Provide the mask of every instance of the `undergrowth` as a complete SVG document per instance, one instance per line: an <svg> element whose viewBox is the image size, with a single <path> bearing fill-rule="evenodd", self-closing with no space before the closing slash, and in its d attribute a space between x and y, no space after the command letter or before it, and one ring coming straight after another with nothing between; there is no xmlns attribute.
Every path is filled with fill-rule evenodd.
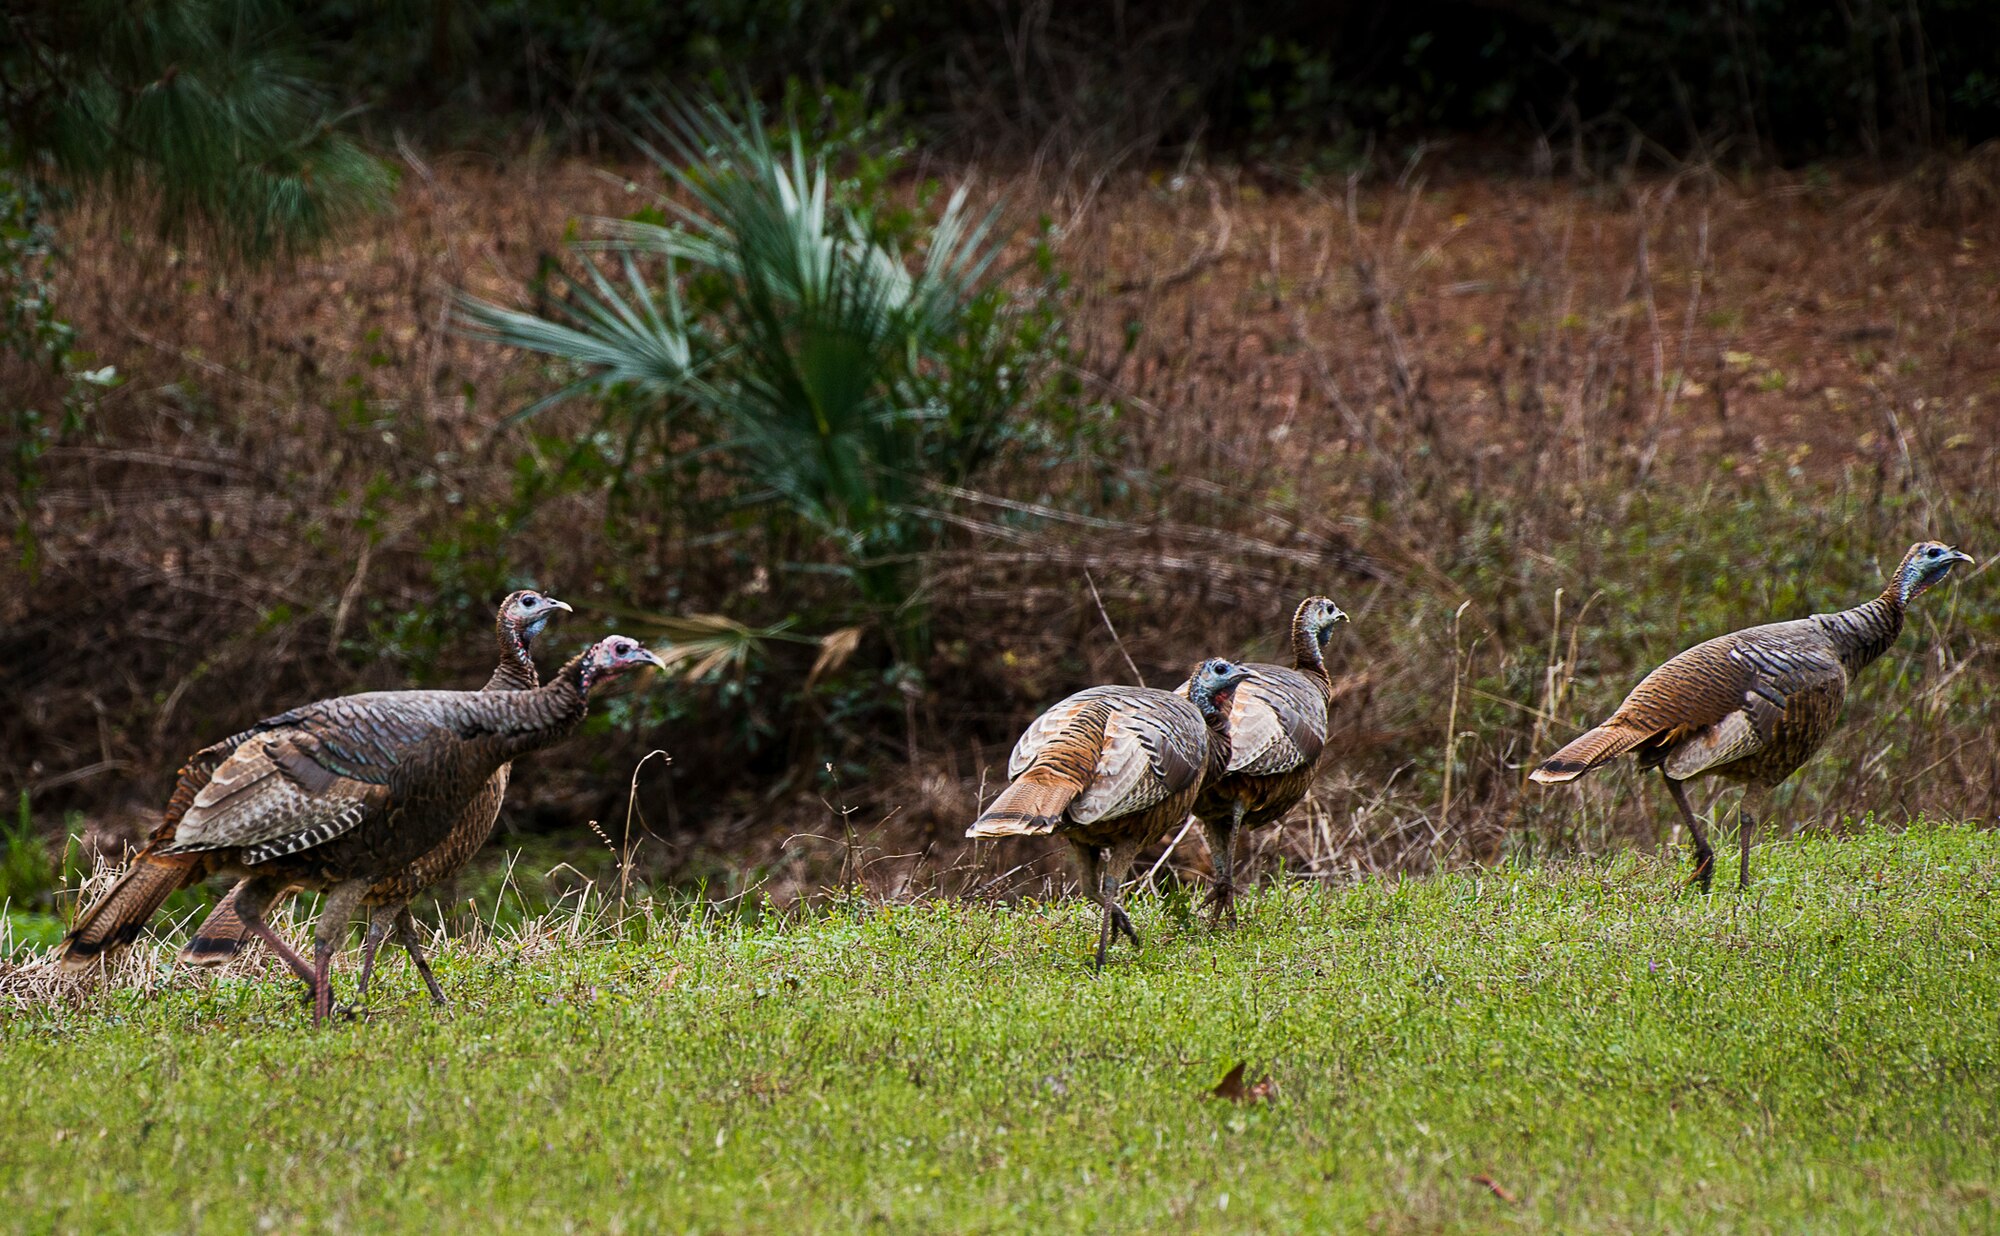
<svg viewBox="0 0 2000 1236"><path fill-rule="evenodd" d="M1314 874L1409 871L1671 841L1671 805L1627 769L1552 792L1525 784L1528 764L1610 709L1647 668L1698 638L1863 600L1914 538L1938 535L1986 562L2000 545L2000 452L1986 426L2000 376L1985 338L1992 223L1938 224L1887 187L1811 177L1728 180L1707 167L1605 184L1469 177L1417 160L1353 185L1292 184L1201 162L1155 176L982 180L916 152L922 178L874 185L885 204L970 184L973 209L1005 195L1012 232L1066 269L1059 395L1024 428L1042 436L922 499L922 561L900 564L927 632L902 664L872 638L845 660L820 658L867 621L834 551L770 518L732 476L659 444L670 468L633 501L623 436L583 407L502 423L568 377L449 329L449 288L507 304L551 277L577 216L632 216L650 172L603 179L578 166L413 167L400 210L319 266L256 277L120 239L129 220L90 200L65 225L78 239L60 289L81 333L126 376L87 439L50 445L30 514L45 566L39 584L0 590L0 659L12 666L0 719L0 784L29 790L44 828L75 810L107 857L154 819L181 757L258 716L341 691L477 684L487 671L491 605L512 586L540 586L578 607L547 640L549 659L610 628L669 618L725 656L688 655L690 677L609 700L574 743L517 767L502 830L557 838L592 875L604 864L587 822L623 821L634 766L653 749L673 756L638 779L636 876L647 882L796 896L827 883L848 857L824 837L861 836L877 891L925 886L970 864L962 836L1024 722L1076 687L1131 677L1168 685L1199 655L1282 656L1283 622L1302 594L1325 592L1355 616L1332 649L1341 692L1328 771L1293 825L1259 835L1260 861ZM1841 730L1786 790L1777 834L1866 810L1982 819L2000 808L2000 679L1989 573L1971 570L1922 601L1896 649L1858 679ZM1047 854L1007 850L965 888L1040 887ZM1183 843L1166 862L1199 879L1200 847Z"/></svg>

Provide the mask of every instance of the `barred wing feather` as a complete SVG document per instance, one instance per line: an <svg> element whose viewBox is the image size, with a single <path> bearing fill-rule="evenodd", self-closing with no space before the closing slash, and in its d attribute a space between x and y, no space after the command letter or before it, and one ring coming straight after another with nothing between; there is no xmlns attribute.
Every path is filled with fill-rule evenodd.
<svg viewBox="0 0 2000 1236"><path fill-rule="evenodd" d="M1010 757L1008 775L1010 779L1018 779L1046 746L1067 728L1084 706L1093 700L1104 699L1111 703L1115 714L1120 698L1134 691L1143 689L1111 685L1093 687L1076 693L1052 706L1032 722L1020 737Z"/></svg>
<svg viewBox="0 0 2000 1236"><path fill-rule="evenodd" d="M1708 725L1691 727L1665 761L1665 772L1678 780L1763 753L1785 728L1802 748L1801 759L1831 730L1845 696L1849 676L1834 651L1823 639L1806 638L1800 624L1786 623L1742 632L1725 654L1742 686L1739 706Z"/></svg>
<svg viewBox="0 0 2000 1236"><path fill-rule="evenodd" d="M303 730L286 730L256 737L240 745L214 772L178 823L170 853L245 846L244 860L254 864L316 846L352 830L389 803L388 770L329 756L316 736Z"/></svg>
<svg viewBox="0 0 2000 1236"><path fill-rule="evenodd" d="M1150 692L1152 699L1132 701L1134 708L1116 710L1106 729L1106 739L1096 779L1070 807L1071 818L1082 824L1143 811L1185 790L1198 779L1204 762L1206 728L1195 706L1163 692Z"/></svg>
<svg viewBox="0 0 2000 1236"><path fill-rule="evenodd" d="M1080 825L1144 810L1184 790L1199 777L1205 758L1206 726L1194 705L1167 692L1139 687L1099 686L1074 694L1044 712L1023 734L1010 758L1009 777L1018 778L1050 742L1058 738L1085 705L1101 699L1111 711L1092 783L1069 805L1068 816Z"/></svg>

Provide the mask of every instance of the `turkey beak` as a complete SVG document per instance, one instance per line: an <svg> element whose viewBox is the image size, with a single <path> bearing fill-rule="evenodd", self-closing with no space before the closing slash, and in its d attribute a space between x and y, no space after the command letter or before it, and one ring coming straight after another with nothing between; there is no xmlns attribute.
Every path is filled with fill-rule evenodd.
<svg viewBox="0 0 2000 1236"><path fill-rule="evenodd" d="M572 607L568 604L552 597L545 597L544 599L548 607L566 612L574 613Z"/></svg>
<svg viewBox="0 0 2000 1236"><path fill-rule="evenodd" d="M640 649L639 659L663 671L667 670L667 664L659 655L649 649Z"/></svg>
<svg viewBox="0 0 2000 1236"><path fill-rule="evenodd" d="M1976 561L1969 555L1954 548L1949 551L1947 560L1964 564L1969 568L1976 566Z"/></svg>
<svg viewBox="0 0 2000 1236"><path fill-rule="evenodd" d="M1336 605L1333 610L1332 621L1336 623L1350 621L1350 616Z"/></svg>

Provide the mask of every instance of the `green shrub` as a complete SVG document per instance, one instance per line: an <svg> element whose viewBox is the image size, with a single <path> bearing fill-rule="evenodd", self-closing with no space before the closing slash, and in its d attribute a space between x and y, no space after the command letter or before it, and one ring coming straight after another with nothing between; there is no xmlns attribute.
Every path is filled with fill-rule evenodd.
<svg viewBox="0 0 2000 1236"><path fill-rule="evenodd" d="M568 396L591 393L624 442L623 472L672 505L706 471L721 468L734 480L729 504L773 520L771 543L810 551L778 568L839 577L905 661L922 645L923 610L910 602L924 552L936 536L937 487L963 485L1007 442L1063 341L1050 298L1000 287L994 211L975 217L962 188L931 219L894 205L886 190L894 159L862 157L841 177L795 118L772 140L755 105L741 121L711 102L645 113L642 145L676 194L658 209L605 227L606 240L578 243L585 274L558 273L565 296L547 316L466 299L463 318L477 336L555 357L576 369L578 379L521 415ZM616 268L615 278L590 259L601 254Z"/></svg>
<svg viewBox="0 0 2000 1236"><path fill-rule="evenodd" d="M0 957L30 948L45 948L60 940L65 924L56 912L56 896L65 883L63 865L34 826L29 795L21 793L16 820L11 826L0 826L0 916Z"/></svg>
<svg viewBox="0 0 2000 1236"><path fill-rule="evenodd" d="M0 832L0 903L11 903L17 908L47 908L60 884L59 867L44 841L34 828L29 796L24 791L20 797L16 822L11 827Z"/></svg>

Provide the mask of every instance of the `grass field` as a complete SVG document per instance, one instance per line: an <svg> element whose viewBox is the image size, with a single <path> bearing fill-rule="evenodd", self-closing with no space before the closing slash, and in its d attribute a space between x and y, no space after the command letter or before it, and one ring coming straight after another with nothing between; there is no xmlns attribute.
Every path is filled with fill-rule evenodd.
<svg viewBox="0 0 2000 1236"><path fill-rule="evenodd" d="M1337 890L1291 883L1249 899L1240 932L1218 939L1191 921L1182 895L1137 900L1145 947L1092 974L1088 908L956 903L837 905L793 919L654 921L645 938L550 948L546 936L444 955L439 971L457 1007L433 1013L402 960L388 963L367 1019L314 1033L291 985L273 976L115 988L74 1004L17 1002L0 1023L0 1185L10 1230L757 1230L1217 1230L1957 1231L2000 1227L2000 834L1960 825L1760 845L1753 891L1684 892L1679 865L1643 855L1532 870L1499 868ZM1239 1059L1276 1086L1265 1104L1206 1097Z"/></svg>

